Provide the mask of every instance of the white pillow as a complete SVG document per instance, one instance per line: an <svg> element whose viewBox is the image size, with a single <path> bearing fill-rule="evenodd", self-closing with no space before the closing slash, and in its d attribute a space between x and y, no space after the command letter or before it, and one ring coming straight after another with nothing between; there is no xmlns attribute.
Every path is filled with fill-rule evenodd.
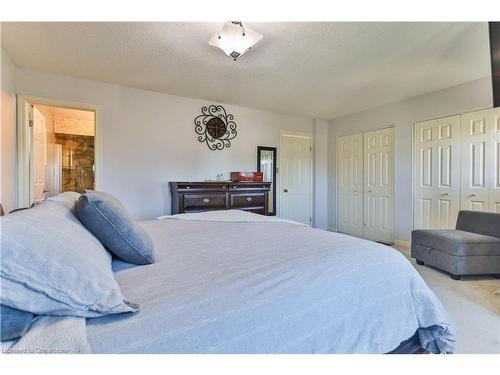
<svg viewBox="0 0 500 375"><path fill-rule="evenodd" d="M126 302L111 270L111 256L103 246L78 220L64 204L48 200L32 208L16 212L0 218L2 230L1 265L1 303L17 309L43 315L71 315L85 317L94 317L137 310L137 305Z"/></svg>

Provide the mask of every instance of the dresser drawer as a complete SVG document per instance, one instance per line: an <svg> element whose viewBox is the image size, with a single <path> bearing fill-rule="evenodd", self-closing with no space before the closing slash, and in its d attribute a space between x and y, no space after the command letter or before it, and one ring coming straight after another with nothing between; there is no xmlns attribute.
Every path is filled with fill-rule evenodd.
<svg viewBox="0 0 500 375"><path fill-rule="evenodd" d="M214 210L221 210L236 209L254 212L261 214L267 214L268 208L268 193L270 189L270 183L266 182L259 183L253 182L227 182L209 181L207 182L170 182L171 202L171 214L177 214L191 212L200 212Z"/></svg>
<svg viewBox="0 0 500 375"><path fill-rule="evenodd" d="M183 194L183 207L185 210L194 209L204 209L208 208L215 209L224 209L226 205L226 193L208 193L206 194Z"/></svg>
<svg viewBox="0 0 500 375"><path fill-rule="evenodd" d="M231 207L237 208L244 207L260 207L265 205L265 193L244 193L240 194L236 193L232 193L230 199Z"/></svg>
<svg viewBox="0 0 500 375"><path fill-rule="evenodd" d="M254 182L250 183L230 183L229 186L229 190L232 191L246 191L251 190L264 191L268 191L270 187L270 183L259 183Z"/></svg>
<svg viewBox="0 0 500 375"><path fill-rule="evenodd" d="M202 184L196 183L179 183L177 186L178 191L187 192L191 191L204 190L211 190L226 191L228 187L226 183L206 183Z"/></svg>

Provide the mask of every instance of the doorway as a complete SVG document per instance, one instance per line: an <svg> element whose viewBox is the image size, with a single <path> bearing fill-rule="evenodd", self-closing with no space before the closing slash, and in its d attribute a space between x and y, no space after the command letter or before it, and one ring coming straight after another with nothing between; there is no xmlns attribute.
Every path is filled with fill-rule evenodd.
<svg viewBox="0 0 500 375"><path fill-rule="evenodd" d="M309 134L282 132L280 138L280 167L279 171L280 177L280 217L286 219L303 223L308 225L312 225L312 180L313 176L312 141L312 135Z"/></svg>
<svg viewBox="0 0 500 375"><path fill-rule="evenodd" d="M95 189L96 181L96 111L85 106L81 107L64 105L41 98L21 98L19 102L20 112L18 127L19 165L19 207L27 207L42 201L49 197L68 191L82 192L88 189Z"/></svg>

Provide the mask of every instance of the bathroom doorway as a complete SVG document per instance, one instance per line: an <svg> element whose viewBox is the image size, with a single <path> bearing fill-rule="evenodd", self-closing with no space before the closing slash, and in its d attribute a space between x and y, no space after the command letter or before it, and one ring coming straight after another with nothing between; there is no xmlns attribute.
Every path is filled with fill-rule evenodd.
<svg viewBox="0 0 500 375"><path fill-rule="evenodd" d="M19 171L25 175L20 177L20 207L26 207L44 200L49 197L68 191L83 192L87 189L95 189L96 155L96 111L91 109L65 106L44 101L27 99L22 101L23 117L26 121L20 124L24 131L19 133L20 137L24 135L27 139L18 141L26 147L20 147L20 151L28 168L21 161Z"/></svg>

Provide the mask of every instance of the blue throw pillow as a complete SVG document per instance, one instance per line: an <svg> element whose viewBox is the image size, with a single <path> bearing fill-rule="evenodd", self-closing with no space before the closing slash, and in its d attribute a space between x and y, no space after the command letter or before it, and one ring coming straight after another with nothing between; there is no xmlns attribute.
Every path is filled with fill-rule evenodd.
<svg viewBox="0 0 500 375"><path fill-rule="evenodd" d="M8 307L2 304L0 307L0 321L1 325L0 330L1 341L6 341L16 339L24 335L31 325L35 317L32 313Z"/></svg>
<svg viewBox="0 0 500 375"><path fill-rule="evenodd" d="M58 202L46 201L32 208L20 211L0 217L2 232L0 279L0 303L24 311L40 315L95 317L137 310L137 306L132 306L125 301L111 268L111 256L97 239L84 227L65 205Z"/></svg>
<svg viewBox="0 0 500 375"><path fill-rule="evenodd" d="M116 256L127 262L142 265L154 263L154 252L153 243L150 237L142 227L130 218L123 204L110 194L94 191L87 191L81 195L77 203L77 211L80 220L91 233Z"/></svg>

